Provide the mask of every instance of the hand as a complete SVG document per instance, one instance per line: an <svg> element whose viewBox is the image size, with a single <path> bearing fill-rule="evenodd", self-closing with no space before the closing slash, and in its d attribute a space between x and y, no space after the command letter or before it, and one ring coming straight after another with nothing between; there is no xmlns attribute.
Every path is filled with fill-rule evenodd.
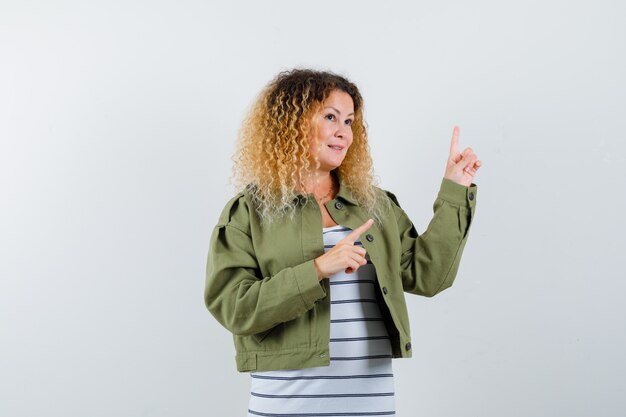
<svg viewBox="0 0 626 417"><path fill-rule="evenodd" d="M447 163L444 177L457 183L465 186L469 186L473 183L473 178L477 171L482 166L482 162L478 160L472 149L468 147L461 153L459 153L458 141L459 131L458 126L455 126L453 132L450 149L450 153Z"/></svg>
<svg viewBox="0 0 626 417"><path fill-rule="evenodd" d="M367 264L366 256L366 250L362 247L353 245L359 238L359 236L369 230L374 221L370 219L362 225L355 229L347 236L340 241L331 249L313 261L318 275L318 281L343 270L347 273L351 273L357 270L361 266Z"/></svg>

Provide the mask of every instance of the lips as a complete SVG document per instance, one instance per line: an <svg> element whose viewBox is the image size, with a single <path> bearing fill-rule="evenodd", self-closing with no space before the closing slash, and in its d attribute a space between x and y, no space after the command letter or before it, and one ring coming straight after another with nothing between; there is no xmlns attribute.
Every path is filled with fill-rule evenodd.
<svg viewBox="0 0 626 417"><path fill-rule="evenodd" d="M343 146L337 145L328 145L328 147L334 150L342 151L344 148Z"/></svg>

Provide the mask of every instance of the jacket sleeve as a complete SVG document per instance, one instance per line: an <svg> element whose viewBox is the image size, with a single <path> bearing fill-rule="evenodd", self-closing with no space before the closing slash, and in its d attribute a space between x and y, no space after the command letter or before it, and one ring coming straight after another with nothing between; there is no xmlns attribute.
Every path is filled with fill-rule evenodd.
<svg viewBox="0 0 626 417"><path fill-rule="evenodd" d="M240 195L228 203L212 233L206 269L205 304L212 315L227 329L235 335L248 335L260 333L270 329L280 323L292 320L312 308L315 302L327 294L318 280L314 265L312 260L282 270L272 276L262 277L250 233L249 210L244 197Z"/></svg>
<svg viewBox="0 0 626 417"><path fill-rule="evenodd" d="M477 190L475 183L467 187L444 178L433 207L434 215L427 229L423 234L419 235L407 215L400 207L395 196L391 195L400 233L401 247L401 277L404 291L415 294L431 297L451 286L457 273L475 209Z"/></svg>

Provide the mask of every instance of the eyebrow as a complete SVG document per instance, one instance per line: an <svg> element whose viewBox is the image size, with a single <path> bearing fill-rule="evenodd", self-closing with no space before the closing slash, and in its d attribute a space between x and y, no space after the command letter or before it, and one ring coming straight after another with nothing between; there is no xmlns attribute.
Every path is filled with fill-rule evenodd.
<svg viewBox="0 0 626 417"><path fill-rule="evenodd" d="M341 112L336 108L331 106L327 106L324 108L330 108L334 110L339 114L341 114ZM351 113L346 116L351 116L355 114L353 113Z"/></svg>

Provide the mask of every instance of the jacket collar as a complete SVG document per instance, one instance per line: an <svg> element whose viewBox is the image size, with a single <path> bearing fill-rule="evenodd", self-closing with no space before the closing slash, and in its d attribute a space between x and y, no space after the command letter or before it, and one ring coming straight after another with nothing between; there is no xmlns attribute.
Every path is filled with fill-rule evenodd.
<svg viewBox="0 0 626 417"><path fill-rule="evenodd" d="M332 171L335 175L338 181L339 185L339 190L336 196L336 198L341 198L341 199L354 205L357 205L357 202L354 196L349 188L343 183L342 182L339 173L336 170Z"/></svg>

